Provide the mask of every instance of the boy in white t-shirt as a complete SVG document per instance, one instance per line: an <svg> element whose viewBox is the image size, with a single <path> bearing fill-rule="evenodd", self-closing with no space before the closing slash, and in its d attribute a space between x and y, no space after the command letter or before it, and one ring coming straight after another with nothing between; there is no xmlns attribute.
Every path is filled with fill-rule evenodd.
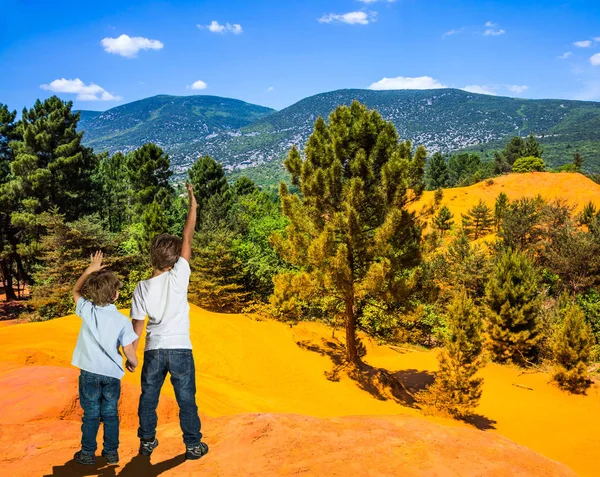
<svg viewBox="0 0 600 477"><path fill-rule="evenodd" d="M195 378L195 369L189 330L190 326L187 292L190 275L191 246L195 228L197 203L191 185L187 184L189 208L182 239L164 233L153 238L150 249L151 263L154 270L152 278L140 282L134 291L130 315L133 320L134 331L141 337L147 315L146 340L141 380L142 392L138 409L139 421L140 454L149 456L158 445L156 436L157 408L161 389L168 372L174 389L180 410L179 415L186 450L185 459L199 459L208 452L208 446L202 442L201 425L195 398L196 389Z"/></svg>

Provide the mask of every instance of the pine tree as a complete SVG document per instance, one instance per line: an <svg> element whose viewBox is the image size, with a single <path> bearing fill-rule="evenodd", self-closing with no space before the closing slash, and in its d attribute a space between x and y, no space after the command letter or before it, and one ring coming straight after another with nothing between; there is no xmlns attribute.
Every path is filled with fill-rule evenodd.
<svg viewBox="0 0 600 477"><path fill-rule="evenodd" d="M574 393L583 393L591 383L588 375L587 366L590 360L594 339L591 327L586 321L583 310L577 305L572 304L566 311L563 323L558 326L554 334L553 351L554 367L553 378L561 388Z"/></svg>
<svg viewBox="0 0 600 477"><path fill-rule="evenodd" d="M192 265L194 272L191 279L189 290L190 300L199 305L212 311L233 312L240 312L247 301L250 293L244 289L243 265L238 261L233 252L232 242L235 234L225 228L214 231L202 231L197 233L193 244Z"/></svg>
<svg viewBox="0 0 600 477"><path fill-rule="evenodd" d="M579 152L575 152L573 156L573 163L576 168L578 171L581 170L582 167L584 163L584 158Z"/></svg>
<svg viewBox="0 0 600 477"><path fill-rule="evenodd" d="M11 168L13 177L10 189L15 192L16 207L23 221L34 222L37 214L57 207L59 212L65 215L66 220L72 220L84 214L92 212L97 206L97 190L93 177L98 161L92 150L81 145L83 133L76 130L80 113L72 113L72 102L64 102L55 95L42 102L38 100L30 110L24 109L18 129L21 139L11 143L15 156Z"/></svg>
<svg viewBox="0 0 600 477"><path fill-rule="evenodd" d="M482 322L481 317L474 303L464 291L453 299L448 308L446 318L448 330L445 340L445 348L438 357L439 365L439 370L436 375L434 384L418 395L417 400L423 404L434 407L455 417L464 418L472 414L478 403L482 393L483 378L475 376L485 363L482 356L483 349Z"/></svg>
<svg viewBox="0 0 600 477"><path fill-rule="evenodd" d="M493 171L494 175L499 175L511 172L512 168L511 164L507 160L503 152L495 151L494 154L494 160Z"/></svg>
<svg viewBox="0 0 600 477"><path fill-rule="evenodd" d="M105 155L100 159L97 175L97 180L101 186L101 199L102 207L100 212L105 219L111 232L118 232L122 230L123 226L131 222L131 212L129 209L128 197L129 191L129 181L127 173L127 157L123 154L118 152L111 156Z"/></svg>
<svg viewBox="0 0 600 477"><path fill-rule="evenodd" d="M173 190L168 181L172 175L169 157L161 148L152 143L147 143L127 155L126 168L129 181L131 200L135 220L143 215L145 208L156 201L163 209L167 209L172 199Z"/></svg>
<svg viewBox="0 0 600 477"><path fill-rule="evenodd" d="M301 269L297 274L304 274L306 287L277 291L277 286L286 287L295 280L276 280L275 296L291 296L299 299L318 290L320 295L339 304L345 321L347 361L360 364L356 335L356 324L365 303L380 298L393 302L407 288L406 271L419 263L421 229L414 214L405 208L419 197L424 187L423 180L426 152L423 147L413 148L410 142L399 142L394 124L383 120L379 114L354 101L350 107L341 106L331 113L328 124L322 118L318 118L304 151L305 159L294 146L284 163L291 176L292 183L300 187L301 195L292 194L285 183L279 184L283 214L291 220L285 235L275 235L273 239L275 246L287 262Z"/></svg>
<svg viewBox="0 0 600 477"><path fill-rule="evenodd" d="M194 186L194 190L198 204L198 227L210 226L214 228L219 223L224 220L230 208L232 199L232 194L223 169L221 165L209 156L203 156L198 159L188 171L190 183Z"/></svg>
<svg viewBox="0 0 600 477"><path fill-rule="evenodd" d="M542 158L543 154L543 150L540 144L532 133L523 141L523 146L520 152L520 157L531 157Z"/></svg>
<svg viewBox="0 0 600 477"><path fill-rule="evenodd" d="M505 248L524 250L537 243L543 234L542 222L545 203L540 196L534 198L526 197L510 202L504 214L498 235L502 239L502 243Z"/></svg>
<svg viewBox="0 0 600 477"><path fill-rule="evenodd" d="M497 231L500 229L504 216L509 205L509 200L507 195L502 191L497 197L495 204L494 215L494 224Z"/></svg>
<svg viewBox="0 0 600 477"><path fill-rule="evenodd" d="M490 341L490 349L494 360L500 362L511 361L518 364L523 364L534 355L536 345L539 339L536 319L539 307L537 274L531 262L522 252L507 250L498 257L494 270L486 287L486 301L489 312L489 320L488 333Z"/></svg>
<svg viewBox="0 0 600 477"><path fill-rule="evenodd" d="M584 207L578 217L579 225L589 225L595 218L599 212L593 202L589 201Z"/></svg>
<svg viewBox="0 0 600 477"><path fill-rule="evenodd" d="M160 234L168 232L168 220L165 212L160 203L155 199L151 204L146 207L142 216L142 220L144 235L143 234L144 239L143 243L139 244L142 250L147 251L151 242L153 237Z"/></svg>
<svg viewBox="0 0 600 477"><path fill-rule="evenodd" d="M476 239L484 236L490 232L493 222L490 208L480 199L479 203L468 211L467 214L462 214L462 220L463 228L469 237Z"/></svg>
<svg viewBox="0 0 600 477"><path fill-rule="evenodd" d="M10 142L18 139L16 119L16 111L10 112L6 105L0 104L0 276L5 295L7 301L13 300L17 298L14 288L14 282L18 277L18 269L19 257L17 251L17 231L11 222L11 214L14 210L14 196L7 190L5 185L11 179L10 172L10 166L14 159L13 151Z"/></svg>
<svg viewBox="0 0 600 477"><path fill-rule="evenodd" d="M459 154L453 154L448 161L449 181L449 185L454 186L465 186L473 184L475 182L481 166L481 159L477 154L471 153L461 153Z"/></svg>
<svg viewBox="0 0 600 477"><path fill-rule="evenodd" d="M515 136L510 139L502 153L503 158L505 162L512 166L516 159L524 156L523 152L525 147L525 143L522 138L518 136Z"/></svg>
<svg viewBox="0 0 600 477"><path fill-rule="evenodd" d="M475 243L470 242L467 235L463 232L458 235L450 244L446 253L440 255L439 272L437 278L437 284L445 295L453 294L457 287L464 288L471 297L477 300L481 299L485 294L485 286L489 279L489 272L490 266L489 259L486 253Z"/></svg>
<svg viewBox="0 0 600 477"><path fill-rule="evenodd" d="M428 187L431 190L447 187L449 182L449 173L448 166L442 153L436 152L427 163L426 174L426 179Z"/></svg>
<svg viewBox="0 0 600 477"><path fill-rule="evenodd" d="M438 229L443 235L446 231L450 230L455 221L452 220L453 216L448 207L444 205L439 211L433 218L433 223L436 229Z"/></svg>
<svg viewBox="0 0 600 477"><path fill-rule="evenodd" d="M240 196L251 194L256 191L259 190L256 184L249 178L245 176L242 176L235 182L233 187L235 195Z"/></svg>

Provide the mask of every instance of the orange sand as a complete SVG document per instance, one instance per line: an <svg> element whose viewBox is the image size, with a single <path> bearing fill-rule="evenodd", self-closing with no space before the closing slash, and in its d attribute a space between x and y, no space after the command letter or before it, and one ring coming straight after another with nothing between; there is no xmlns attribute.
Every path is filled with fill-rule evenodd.
<svg viewBox="0 0 600 477"><path fill-rule="evenodd" d="M498 195L503 192L512 200L524 197L534 197L539 194L548 201L559 198L565 199L567 203L575 207L576 212L580 210L591 200L596 206L600 206L600 185L579 173L566 173L532 172L533 173L513 174L493 178L493 184L488 185L483 181L472 186L448 189L444 189L442 204L447 206L454 215L455 221L481 200L492 209ZM433 203L434 191L426 191L418 202L413 205L414 210L420 210L423 206Z"/></svg>
<svg viewBox="0 0 600 477"><path fill-rule="evenodd" d="M348 475L391 475L393 468L403 469L403 475L569 475L565 468L499 436L503 436L568 466L581 475L598 475L600 439L600 391L596 384L584 397L565 394L549 383L547 374L520 375L517 369L489 364L482 373L485 379L483 397L478 413L495 423L496 430L482 432L456 421L422 416L420 411L377 398L346 377L335 383L324 376L333 369L330 358L300 347L297 342L319 344L332 338L332 330L319 323L305 323L292 327L278 322L257 320L245 316L211 313L192 306L191 316L198 389L197 398L212 453L202 462L179 465L163 475L192 475L195 468L204 475ZM0 329L2 372L0 376L0 467L10 466L10 475L40 475L69 460L78 444L78 408L76 398L76 371L68 365L79 326L79 318L72 316L43 323L18 324ZM436 365L435 353L394 349L366 340L368 364L396 372L409 388L429 378ZM180 452L180 436L172 400L173 390L167 385L159 414L161 446L152 462L166 461L165 467L181 463L171 459ZM135 455L135 416L139 386L139 371L124 379L122 467ZM147 463L137 460L116 475L136 475ZM56 469L55 475L77 475L66 469ZM515 387L513 383L531 387L533 391ZM103 471L93 475L115 475Z"/></svg>

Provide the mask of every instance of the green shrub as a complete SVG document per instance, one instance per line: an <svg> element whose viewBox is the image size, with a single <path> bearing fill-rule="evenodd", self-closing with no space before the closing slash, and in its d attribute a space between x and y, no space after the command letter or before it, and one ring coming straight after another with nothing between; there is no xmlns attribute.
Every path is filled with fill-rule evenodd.
<svg viewBox="0 0 600 477"><path fill-rule="evenodd" d="M541 158L530 156L517 159L514 163L512 168L513 172L522 173L537 171L544 171L546 166L544 161Z"/></svg>

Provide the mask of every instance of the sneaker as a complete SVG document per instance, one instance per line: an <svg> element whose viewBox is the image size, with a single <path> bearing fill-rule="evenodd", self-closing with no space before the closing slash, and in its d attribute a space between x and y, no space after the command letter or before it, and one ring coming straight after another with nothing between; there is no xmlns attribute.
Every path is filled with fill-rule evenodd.
<svg viewBox="0 0 600 477"><path fill-rule="evenodd" d="M198 446L186 446L185 460L197 460L199 459L208 453L209 449L207 444L201 441Z"/></svg>
<svg viewBox="0 0 600 477"><path fill-rule="evenodd" d="M118 451L110 452L102 451L102 456L106 458L107 463L111 465L118 464L119 460L119 456Z"/></svg>
<svg viewBox="0 0 600 477"><path fill-rule="evenodd" d="M147 456L151 455L153 451L158 445L159 444L158 439L155 438L152 440L141 439L140 442L139 454Z"/></svg>
<svg viewBox="0 0 600 477"><path fill-rule="evenodd" d="M96 461L95 455L92 453L87 453L81 450L77 451L74 455L74 459L77 463L87 465L95 465Z"/></svg>

